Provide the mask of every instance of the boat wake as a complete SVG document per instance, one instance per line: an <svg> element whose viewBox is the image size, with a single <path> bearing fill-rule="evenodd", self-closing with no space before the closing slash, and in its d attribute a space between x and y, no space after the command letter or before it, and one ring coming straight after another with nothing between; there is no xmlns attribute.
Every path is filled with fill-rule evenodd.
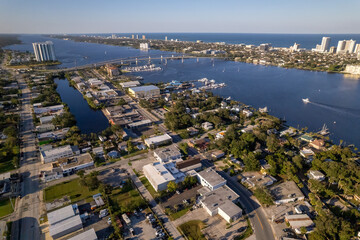
<svg viewBox="0 0 360 240"><path fill-rule="evenodd" d="M360 109L350 108L339 106L328 104L326 104L312 101L307 103L312 104L319 107L323 107L322 108L337 112L339 113L352 115L360 118Z"/></svg>

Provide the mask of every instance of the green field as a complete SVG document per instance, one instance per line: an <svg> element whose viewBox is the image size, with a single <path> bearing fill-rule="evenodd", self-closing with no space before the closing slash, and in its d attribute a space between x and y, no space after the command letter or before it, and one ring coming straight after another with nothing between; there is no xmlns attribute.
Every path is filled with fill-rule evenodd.
<svg viewBox="0 0 360 240"><path fill-rule="evenodd" d="M0 201L0 217L6 216L7 215L13 212L13 210L9 199L5 199ZM15 204L15 199L12 199L13 204Z"/></svg>
<svg viewBox="0 0 360 240"><path fill-rule="evenodd" d="M189 221L182 224L178 227L181 233L185 235L187 239L205 240L206 239L202 233L201 230L205 225L202 221L198 220L191 220L193 221Z"/></svg>
<svg viewBox="0 0 360 240"><path fill-rule="evenodd" d="M56 199L59 199L66 195L69 196L72 202L75 202L86 199L86 202L90 202L92 200L92 196L100 192L98 190L90 191L89 191L87 187L81 186L79 182L80 178L78 178L73 180L64 182L50 187L46 188L44 192L44 198L46 202L51 202Z"/></svg>
<svg viewBox="0 0 360 240"><path fill-rule="evenodd" d="M113 202L116 202L118 207L121 212L131 212L138 208L142 208L146 207L146 203L144 199L141 196L137 189L133 187L132 183L131 182L127 182L121 189L117 189L113 190L111 198Z"/></svg>

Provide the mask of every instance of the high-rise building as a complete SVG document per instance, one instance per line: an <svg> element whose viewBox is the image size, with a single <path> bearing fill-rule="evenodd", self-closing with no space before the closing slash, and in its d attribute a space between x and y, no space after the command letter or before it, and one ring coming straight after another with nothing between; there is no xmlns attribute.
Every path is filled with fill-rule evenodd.
<svg viewBox="0 0 360 240"><path fill-rule="evenodd" d="M134 39L134 33L132 36L132 39Z"/></svg>
<svg viewBox="0 0 360 240"><path fill-rule="evenodd" d="M337 47L333 46L331 48L330 46L329 53L336 53L336 48Z"/></svg>
<svg viewBox="0 0 360 240"><path fill-rule="evenodd" d="M346 43L345 49L346 53L353 53L355 48L356 42L356 40L354 40L350 39L352 40L347 40Z"/></svg>
<svg viewBox="0 0 360 240"><path fill-rule="evenodd" d="M342 40L338 42L336 53L343 53L343 52L345 49L346 40Z"/></svg>
<svg viewBox="0 0 360 240"><path fill-rule="evenodd" d="M338 42L337 53L354 53L356 42L356 40L352 40L353 39L349 40L343 40Z"/></svg>
<svg viewBox="0 0 360 240"><path fill-rule="evenodd" d="M45 41L47 42L41 42L33 43L33 47L36 60L40 62L41 61L55 61L56 59L53 42L49 41Z"/></svg>
<svg viewBox="0 0 360 240"><path fill-rule="evenodd" d="M360 53L360 44L356 44L355 48L354 53Z"/></svg>
<svg viewBox="0 0 360 240"><path fill-rule="evenodd" d="M166 35L165 37L165 41L169 40L168 39Z"/></svg>
<svg viewBox="0 0 360 240"><path fill-rule="evenodd" d="M329 37L324 37L322 38L321 49L319 49L323 52L325 52L329 51L331 38Z"/></svg>
<svg viewBox="0 0 360 240"><path fill-rule="evenodd" d="M137 39L139 39L139 35L137 33L136 38Z"/></svg>
<svg viewBox="0 0 360 240"><path fill-rule="evenodd" d="M146 38L146 36L144 35L142 35L142 39L145 40Z"/></svg>

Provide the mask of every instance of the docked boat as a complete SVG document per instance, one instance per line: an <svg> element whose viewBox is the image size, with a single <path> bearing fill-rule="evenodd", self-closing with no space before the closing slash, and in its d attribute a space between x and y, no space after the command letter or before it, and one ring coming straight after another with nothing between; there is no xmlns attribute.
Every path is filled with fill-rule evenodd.
<svg viewBox="0 0 360 240"><path fill-rule="evenodd" d="M301 100L305 103L309 103L310 102L309 98L306 98Z"/></svg>

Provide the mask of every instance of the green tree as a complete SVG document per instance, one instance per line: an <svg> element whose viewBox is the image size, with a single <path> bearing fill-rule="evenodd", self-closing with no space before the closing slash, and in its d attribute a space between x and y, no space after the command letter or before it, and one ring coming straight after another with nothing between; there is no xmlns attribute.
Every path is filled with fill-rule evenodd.
<svg viewBox="0 0 360 240"><path fill-rule="evenodd" d="M175 192L176 191L178 187L176 183L174 181L170 181L167 186L168 191L171 192Z"/></svg>

